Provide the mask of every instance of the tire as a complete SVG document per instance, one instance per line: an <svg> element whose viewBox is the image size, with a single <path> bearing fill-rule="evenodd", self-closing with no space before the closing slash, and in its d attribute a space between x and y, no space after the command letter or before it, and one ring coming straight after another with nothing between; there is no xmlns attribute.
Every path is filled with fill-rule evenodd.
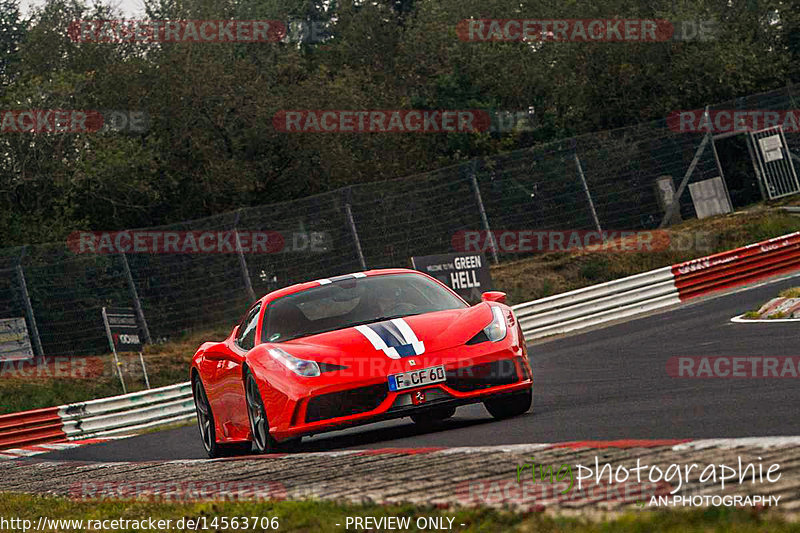
<svg viewBox="0 0 800 533"><path fill-rule="evenodd" d="M253 441L253 448L255 453L260 454L268 454L276 451L278 447L277 443L269 433L269 425L267 416L262 397L255 378L250 370L246 368L245 375L245 390L247 407Z"/></svg>
<svg viewBox="0 0 800 533"><path fill-rule="evenodd" d="M198 425L204 449L210 458L226 457L236 455L244 455L250 453L252 446L250 442L224 444L216 443L215 422L212 410L202 383L199 377L195 376L192 382L192 388L197 417Z"/></svg>
<svg viewBox="0 0 800 533"><path fill-rule="evenodd" d="M429 426L434 425L455 415L456 407L440 407L422 413L411 415L412 420L417 424L423 426Z"/></svg>
<svg viewBox="0 0 800 533"><path fill-rule="evenodd" d="M531 408L532 402L532 388L523 391L511 393L498 398L487 400L484 403L487 410L495 419L505 419L521 415L525 413Z"/></svg>

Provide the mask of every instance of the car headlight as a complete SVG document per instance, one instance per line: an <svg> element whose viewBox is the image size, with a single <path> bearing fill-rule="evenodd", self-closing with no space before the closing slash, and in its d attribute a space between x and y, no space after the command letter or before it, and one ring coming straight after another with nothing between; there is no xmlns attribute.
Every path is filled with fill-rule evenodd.
<svg viewBox="0 0 800 533"><path fill-rule="evenodd" d="M493 306L491 307L493 318L492 322L487 326L483 330L489 340L493 342L497 342L505 338L507 333L507 324L502 309L498 306Z"/></svg>
<svg viewBox="0 0 800 533"><path fill-rule="evenodd" d="M271 356L291 371L301 376L310 377L316 377L321 375L320 368L316 361L303 360L292 355L280 348L275 347L268 350Z"/></svg>
<svg viewBox="0 0 800 533"><path fill-rule="evenodd" d="M501 308L496 306L491 306L491 309L493 318L489 325L488 325L465 344L470 345L488 341L497 342L505 338L507 334L507 324Z"/></svg>

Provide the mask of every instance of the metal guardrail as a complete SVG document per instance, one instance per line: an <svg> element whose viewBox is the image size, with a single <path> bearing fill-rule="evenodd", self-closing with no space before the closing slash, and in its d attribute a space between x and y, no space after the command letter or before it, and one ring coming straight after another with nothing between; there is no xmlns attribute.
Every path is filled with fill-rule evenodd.
<svg viewBox="0 0 800 533"><path fill-rule="evenodd" d="M513 309L521 325L526 338L530 340L580 329L636 315L680 303L678 292L670 266L660 269L581 289L514 306Z"/></svg>
<svg viewBox="0 0 800 533"><path fill-rule="evenodd" d="M19 413L0 415L0 449L13 448L19 446L64 440L65 436L62 430L62 423L56 406L52 408L40 409Z"/></svg>
<svg viewBox="0 0 800 533"><path fill-rule="evenodd" d="M672 272L682 301L710 293L790 271L800 269L800 231L725 252L672 266Z"/></svg>
<svg viewBox="0 0 800 533"><path fill-rule="evenodd" d="M515 313L520 321L526 338L530 340L563 333L632 317L678 304L686 300L790 271L800 269L800 231L736 249L597 285L514 306Z"/></svg>
<svg viewBox="0 0 800 533"><path fill-rule="evenodd" d="M59 415L62 420L64 433L69 440L115 435L190 419L195 415L190 382L186 382L166 387L133 393L120 396L67 405L59 407Z"/></svg>
<svg viewBox="0 0 800 533"><path fill-rule="evenodd" d="M530 340L581 329L639 315L712 292L751 282L761 278L793 270L800 270L800 231L741 248L597 285L513 306L526 338ZM192 419L195 415L190 382L113 397L8 415L0 415L0 449L40 443L118 435Z"/></svg>
<svg viewBox="0 0 800 533"><path fill-rule="evenodd" d="M190 382L119 396L7 415L0 415L0 450L41 443L83 439L124 434L192 419L195 414Z"/></svg>

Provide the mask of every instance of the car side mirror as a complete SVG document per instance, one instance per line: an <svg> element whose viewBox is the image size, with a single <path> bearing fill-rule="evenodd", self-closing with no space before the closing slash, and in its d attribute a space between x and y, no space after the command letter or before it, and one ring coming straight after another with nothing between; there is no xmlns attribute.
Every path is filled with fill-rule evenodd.
<svg viewBox="0 0 800 533"><path fill-rule="evenodd" d="M232 339L236 338L238 331L239 326L237 325L235 325L232 330L230 337Z"/></svg>
<svg viewBox="0 0 800 533"><path fill-rule="evenodd" d="M481 294L481 300L484 302L496 302L506 304L506 293L499 291L488 291Z"/></svg>

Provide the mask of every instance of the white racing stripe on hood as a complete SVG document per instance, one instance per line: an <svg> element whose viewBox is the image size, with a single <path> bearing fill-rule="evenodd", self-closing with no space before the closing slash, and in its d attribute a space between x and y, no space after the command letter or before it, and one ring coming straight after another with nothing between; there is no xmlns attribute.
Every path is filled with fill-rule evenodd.
<svg viewBox="0 0 800 533"><path fill-rule="evenodd" d="M409 325L402 319L394 319L389 322L381 322L365 325L360 325L355 328L370 342L375 349L382 351L391 359L399 359L406 357L421 355L425 350L424 343L420 341ZM389 346L387 339L391 342L399 344L399 346Z"/></svg>
<svg viewBox="0 0 800 533"><path fill-rule="evenodd" d="M406 343L411 344L417 356L423 354L425 351L424 343L420 341L413 330L404 319L400 318L401 319L393 319L392 322L400 331L404 337Z"/></svg>

